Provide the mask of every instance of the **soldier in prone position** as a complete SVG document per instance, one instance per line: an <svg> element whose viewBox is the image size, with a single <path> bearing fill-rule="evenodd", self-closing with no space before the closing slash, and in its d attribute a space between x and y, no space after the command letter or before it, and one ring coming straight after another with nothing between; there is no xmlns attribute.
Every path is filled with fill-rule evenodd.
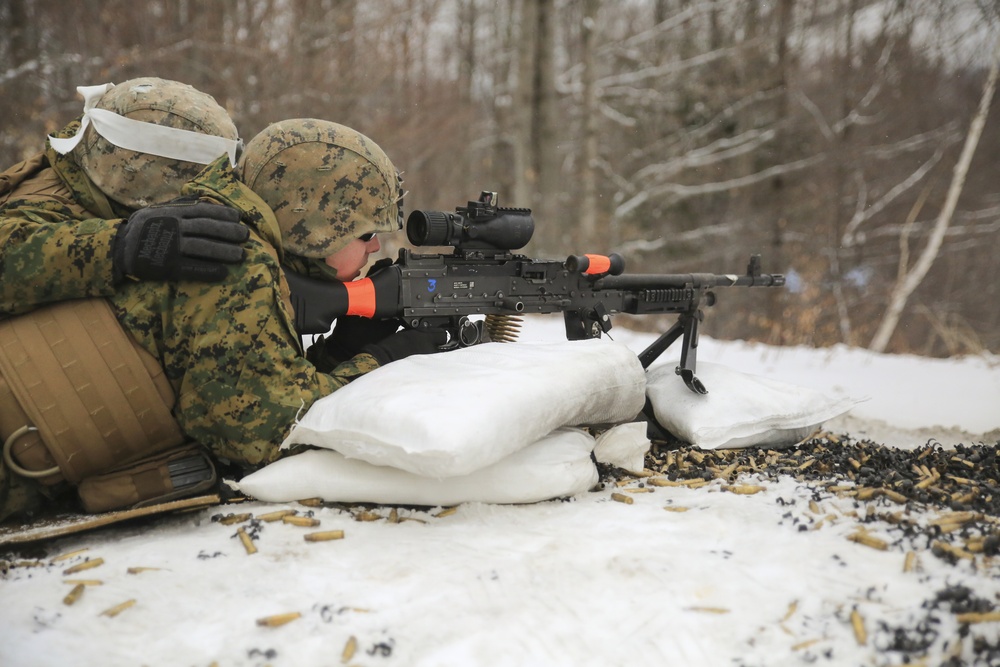
<svg viewBox="0 0 1000 667"><path fill-rule="evenodd" d="M54 438L54 422L73 420L72 415L50 415L28 396L25 423L35 430L5 443L5 464L18 467L5 475L37 494L47 484L77 486L86 510L97 511L174 498L202 490L216 481L210 463L222 460L246 471L278 459L280 445L300 411L362 374L399 358L437 351L441 334L408 330L396 332L399 323L346 318L328 339L312 347L307 360L296 330L282 268L331 280L352 280L379 246L376 233L398 231L402 221L398 174L388 157L374 142L350 128L320 120L304 119L275 123L249 142L236 170L223 155L182 188L181 194L212 207L235 210L248 232L242 263L227 265L218 281L144 280L123 282L107 298L112 316L144 362L155 360L147 394L161 396L160 419L150 425L146 408L136 428L150 443L136 448L136 437L123 438L121 448L106 437L80 444L87 456L63 446L73 438ZM0 517L31 508L21 492L0 500ZM6 335L27 346L34 337L30 330L4 331L8 324L22 324L23 317L0 323L0 348ZM158 477L162 484L139 490L137 469L143 481ZM22 445L26 437L40 436L42 443L32 449ZM9 364L0 356L0 369L6 378ZM124 409L120 422L137 420ZM158 226L167 215L147 218ZM208 472L200 474L199 460L205 462ZM126 432L131 424L120 423L119 431Z"/></svg>

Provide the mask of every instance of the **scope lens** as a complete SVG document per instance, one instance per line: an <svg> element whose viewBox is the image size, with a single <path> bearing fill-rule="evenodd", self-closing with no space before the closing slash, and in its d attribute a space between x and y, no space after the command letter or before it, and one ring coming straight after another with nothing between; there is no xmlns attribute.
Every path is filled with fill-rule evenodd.
<svg viewBox="0 0 1000 667"><path fill-rule="evenodd" d="M409 215L406 225L407 236L410 243L416 246L438 246L449 245L451 226L447 214L437 211L428 211L414 210Z"/></svg>

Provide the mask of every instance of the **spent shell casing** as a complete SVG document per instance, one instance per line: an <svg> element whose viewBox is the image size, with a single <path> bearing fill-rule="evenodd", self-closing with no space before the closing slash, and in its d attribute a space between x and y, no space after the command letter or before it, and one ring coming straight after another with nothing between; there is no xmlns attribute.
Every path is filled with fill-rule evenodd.
<svg viewBox="0 0 1000 667"><path fill-rule="evenodd" d="M793 616L797 609L797 600L793 600L789 605L787 610L781 622L785 622L789 620Z"/></svg>
<svg viewBox="0 0 1000 667"><path fill-rule="evenodd" d="M73 588L63 599L63 603L68 606L74 604L82 595L86 587L85 584L77 583Z"/></svg>
<svg viewBox="0 0 1000 667"><path fill-rule="evenodd" d="M881 494L885 497L898 504L905 504L907 500L906 496L890 489L883 489Z"/></svg>
<svg viewBox="0 0 1000 667"><path fill-rule="evenodd" d="M248 555L252 555L258 552L249 535L246 532L242 527L237 530L237 534Z"/></svg>
<svg viewBox="0 0 1000 667"><path fill-rule="evenodd" d="M862 615L855 608L850 615L850 619L851 623L857 643L862 646L867 644L867 633Z"/></svg>
<svg viewBox="0 0 1000 667"><path fill-rule="evenodd" d="M305 534L304 539L310 542L316 542L338 540L344 538L344 530L331 530L329 531L324 531Z"/></svg>
<svg viewBox="0 0 1000 667"><path fill-rule="evenodd" d="M256 625L263 627L279 627L284 625L301 617L301 612L289 612L260 618L256 620Z"/></svg>
<svg viewBox="0 0 1000 667"><path fill-rule="evenodd" d="M320 525L320 520L315 518L295 515L288 515L281 518L281 521L284 523L302 527L314 527Z"/></svg>
<svg viewBox="0 0 1000 667"><path fill-rule="evenodd" d="M933 553L942 552L947 553L955 557L975 561L975 555L972 553L966 550L943 541L935 541L930 545Z"/></svg>
<svg viewBox="0 0 1000 667"><path fill-rule="evenodd" d="M70 567L63 571L63 575L69 575L95 568L104 564L103 558L94 558Z"/></svg>
<svg viewBox="0 0 1000 667"><path fill-rule="evenodd" d="M82 548L53 557L50 562L52 564L66 560L78 555L89 550L89 548Z"/></svg>
<svg viewBox="0 0 1000 667"><path fill-rule="evenodd" d="M239 514L231 514L218 520L218 523L222 525L232 525L245 522L252 518L252 513L241 513Z"/></svg>
<svg viewBox="0 0 1000 667"><path fill-rule="evenodd" d="M880 494L881 490L876 488L870 487L862 487L857 490L856 495L856 499L864 501L870 500L876 497Z"/></svg>
<svg viewBox="0 0 1000 667"><path fill-rule="evenodd" d="M350 661L356 653L358 640L352 634L347 641L342 651L341 662L346 663Z"/></svg>
<svg viewBox="0 0 1000 667"><path fill-rule="evenodd" d="M1000 621L1000 611L994 611L992 612L970 612L957 614L956 619L959 623L966 624L971 624L989 622L996 622Z"/></svg>
<svg viewBox="0 0 1000 667"><path fill-rule="evenodd" d="M630 497L623 494L616 493L612 493L610 498L614 501L619 502L625 504L633 504L634 500Z"/></svg>
<svg viewBox="0 0 1000 667"><path fill-rule="evenodd" d="M740 484L742 485L730 485L722 487L725 490L740 495L752 495L764 491L766 487L759 485Z"/></svg>
<svg viewBox="0 0 1000 667"><path fill-rule="evenodd" d="M962 524L981 519L982 515L976 512L950 512L931 520L928 524L939 526L949 524Z"/></svg>
<svg viewBox="0 0 1000 667"><path fill-rule="evenodd" d="M272 522L280 520L287 516L295 515L297 511L293 509L283 509L259 515L257 519L264 522Z"/></svg>
<svg viewBox="0 0 1000 667"><path fill-rule="evenodd" d="M313 498L309 498L296 501L301 505L308 507L313 507L313 508L322 506L323 502L324 502L322 498L315 497Z"/></svg>
<svg viewBox="0 0 1000 667"><path fill-rule="evenodd" d="M915 552L911 551L906 553L904 558L903 573L912 572L916 570L917 564L917 556Z"/></svg>
<svg viewBox="0 0 1000 667"><path fill-rule="evenodd" d="M683 482L669 480L668 478L662 477L653 477L646 480L646 483L651 486L658 487L674 487L683 486Z"/></svg>
<svg viewBox="0 0 1000 667"><path fill-rule="evenodd" d="M131 607L136 603L136 599L131 599L105 610L100 615L114 618L123 611Z"/></svg>
<svg viewBox="0 0 1000 667"><path fill-rule="evenodd" d="M985 550L986 538L982 536L978 536L976 537L970 537L965 540L965 549L971 553L983 553Z"/></svg>
<svg viewBox="0 0 1000 667"><path fill-rule="evenodd" d="M888 544L883 540L863 532L858 532L847 536L847 539L856 543L876 549L884 551L888 549Z"/></svg>
<svg viewBox="0 0 1000 667"><path fill-rule="evenodd" d="M727 608L716 607L706 606L694 606L685 608L685 610L699 612L703 613L722 614L728 614L731 610Z"/></svg>

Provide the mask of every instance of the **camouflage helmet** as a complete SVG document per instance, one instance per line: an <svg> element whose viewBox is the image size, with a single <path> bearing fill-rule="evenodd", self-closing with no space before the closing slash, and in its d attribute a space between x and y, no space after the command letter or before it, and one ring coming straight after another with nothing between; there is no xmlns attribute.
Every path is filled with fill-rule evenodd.
<svg viewBox="0 0 1000 667"><path fill-rule="evenodd" d="M206 165L125 149L113 144L103 137L92 126L87 128L82 141L73 154L87 176L106 196L130 208L138 208L168 201L179 196L181 187L200 173ZM146 77L128 80L109 89L94 106L98 109L104 109L133 120L237 140L238 132L228 113L209 95L185 84L159 78Z"/></svg>
<svg viewBox="0 0 1000 667"><path fill-rule="evenodd" d="M282 245L286 251L308 259L321 259L336 253L354 239L370 232L391 232L401 228L402 218L397 171L388 157L375 142L355 130L333 122L314 119L292 119L271 124L248 143L238 166L240 177L273 211L281 231Z"/></svg>

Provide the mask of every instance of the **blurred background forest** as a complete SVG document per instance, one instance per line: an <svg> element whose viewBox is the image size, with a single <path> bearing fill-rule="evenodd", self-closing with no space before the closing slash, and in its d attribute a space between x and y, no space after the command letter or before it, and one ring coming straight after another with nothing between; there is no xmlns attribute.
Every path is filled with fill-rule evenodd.
<svg viewBox="0 0 1000 667"><path fill-rule="evenodd" d="M989 84L997 63L999 0L384 0L2 0L0 9L0 170L42 149L45 136L82 113L74 87L152 75L186 82L212 95L228 109L246 141L276 119L321 117L354 127L377 141L405 174L406 209L452 210L486 189L499 191L501 205L533 208L537 231L525 254L554 258L581 252L621 252L630 272L742 272L751 253L762 254L764 271L787 273L786 290L722 290L702 329L709 336L817 346L843 344L937 356L1000 350L1000 122ZM384 239L388 257L406 237Z"/></svg>

